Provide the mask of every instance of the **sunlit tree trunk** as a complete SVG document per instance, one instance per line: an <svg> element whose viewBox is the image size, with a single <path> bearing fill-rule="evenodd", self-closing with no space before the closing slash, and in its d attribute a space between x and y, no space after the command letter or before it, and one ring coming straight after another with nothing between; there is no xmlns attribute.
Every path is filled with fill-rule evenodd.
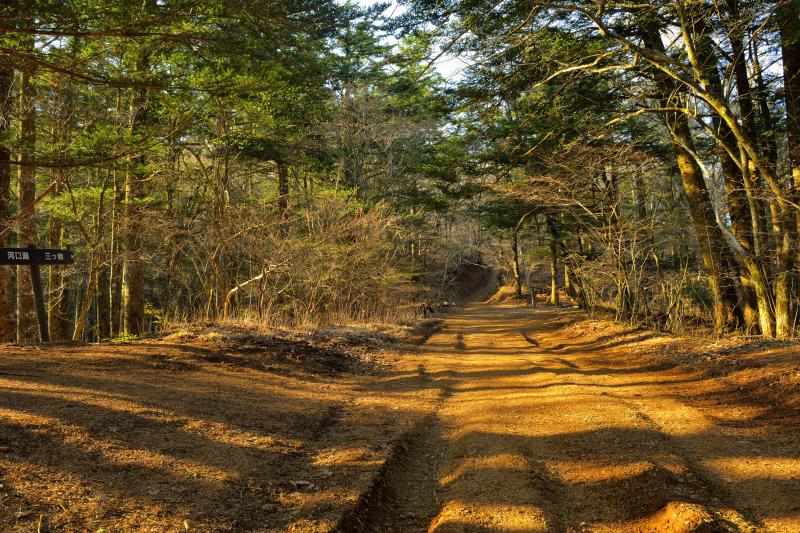
<svg viewBox="0 0 800 533"><path fill-rule="evenodd" d="M146 177L145 160L144 155L138 155L129 159L129 167L126 172L124 191L124 258L122 279L123 333L131 335L141 335L144 331L144 280L143 243L142 202L145 196L144 183ZM129 113L129 130L134 139L141 136L146 122L147 94L143 88L134 88L132 94ZM137 73L141 75L149 70L149 56L143 52L136 66Z"/></svg>
<svg viewBox="0 0 800 533"><path fill-rule="evenodd" d="M774 296L775 334L776 338L786 338L791 335L792 330L791 309L791 283L793 263L792 251L795 229L795 219L790 219L789 214L785 208L780 208L774 200L770 202L773 233L776 242L775 251L775 278L773 292Z"/></svg>
<svg viewBox="0 0 800 533"><path fill-rule="evenodd" d="M721 250L725 245L722 235L717 225L711 201L701 170L690 151L695 147L685 117L672 115L668 120L674 140L673 148L683 183L685 193L697 236L702 260L707 276L712 298L712 308L715 331L720 332L730 326L735 326L734 311L737 303L735 292L726 282L724 271L725 264Z"/></svg>
<svg viewBox="0 0 800 533"><path fill-rule="evenodd" d="M668 113L665 118L672 140L673 150L682 182L683 189L697 237L701 257L711 293L714 328L718 334L735 323L734 313L737 303L736 291L726 282L723 270L725 264L720 249L726 246L716 220L712 203L701 170L693 155L695 150L694 143L686 116L679 113ZM667 107L671 99L677 96L674 82L657 72L654 77L662 102L662 107ZM664 46L657 28L643 26L642 35L646 46L661 53L665 52Z"/></svg>
<svg viewBox="0 0 800 533"><path fill-rule="evenodd" d="M567 294L571 297L576 297L576 292L573 286L570 272L569 267L566 263L563 267L564 271L564 289Z"/></svg>
<svg viewBox="0 0 800 533"><path fill-rule="evenodd" d="M118 336L122 330L122 318L121 314L122 306L122 282L120 272L120 262L119 253L121 248L120 243L120 224L122 217L122 204L123 192L120 187L118 174L115 170L113 173L114 187L111 217L110 242L109 249L110 258L109 263L109 293L110 336Z"/></svg>
<svg viewBox="0 0 800 533"><path fill-rule="evenodd" d="M787 116L788 148L788 158L791 166L793 191L792 196L793 204L797 205L800 189L800 5L795 1L788 1L779 8L777 15L781 37L781 47L783 63L784 89ZM787 324L783 330L778 332L779 336L791 334L794 322L791 316L786 316ZM794 223L796 234L800 236L800 210L796 210ZM791 259L795 271L800 259L796 251Z"/></svg>
<svg viewBox="0 0 800 533"><path fill-rule="evenodd" d="M559 305L558 280L557 278L559 269L558 257L560 242L558 231L555 225L555 221L550 217L547 217L546 223L550 233L550 273L551 283L549 301L550 304L555 306Z"/></svg>
<svg viewBox="0 0 800 533"><path fill-rule="evenodd" d="M756 194L752 186L753 180L738 165L728 150L738 153L738 144L732 131L717 113L712 112L712 123L719 139L716 148L725 185L732 233L745 251L752 255L755 248L754 240L761 237L752 230L763 226L759 210L751 211L751 206L758 206L747 198ZM726 254L727 247L723 247L730 270L738 279L741 292L741 299L738 306L745 329L749 332L757 334L760 326L758 294L760 290L769 294L768 288L753 286L756 282L747 267L735 258L733 254ZM697 39L697 53L703 56L702 60L707 78L710 83L709 89L722 98L724 92L718 69L718 63L710 38L703 32ZM745 76L743 80L736 76L741 111L748 117L744 126L752 136L755 130L752 124L752 105L749 94L749 86L745 70ZM760 269L760 259L754 255L750 260ZM739 57L737 62L743 67L743 57Z"/></svg>
<svg viewBox="0 0 800 533"><path fill-rule="evenodd" d="M524 253L520 252L520 265L524 274L527 289L531 305L536 306L536 294L531 280L530 271L526 262Z"/></svg>
<svg viewBox="0 0 800 533"><path fill-rule="evenodd" d="M109 290L110 286L107 269L102 263L98 265L96 273L96 290L97 294L96 299L96 319L98 340L106 339L111 336L110 327L110 307Z"/></svg>
<svg viewBox="0 0 800 533"><path fill-rule="evenodd" d="M550 248L551 254L551 266L550 270L551 276L550 304L555 306L559 305L558 280L557 282L558 268L558 248L555 240L551 240Z"/></svg>
<svg viewBox="0 0 800 533"><path fill-rule="evenodd" d="M518 233L518 229L515 228L511 235L512 258L512 264L516 295L520 298L522 297L522 274L520 266L519 253Z"/></svg>
<svg viewBox="0 0 800 533"><path fill-rule="evenodd" d="M95 294L98 268L99 267L97 255L97 251L93 249L90 261L90 269L88 277L89 281L88 286L81 303L75 325L72 337L73 342L83 340L85 332L86 323Z"/></svg>
<svg viewBox="0 0 800 533"><path fill-rule="evenodd" d="M36 169L33 165L36 143L36 90L34 85L32 67L25 65L20 75L19 103L20 125L20 166L18 176L18 203L20 213L18 223L18 245L23 246L37 244L36 218L33 206L36 198ZM37 339L37 326L29 266L17 266L17 341L28 342Z"/></svg>

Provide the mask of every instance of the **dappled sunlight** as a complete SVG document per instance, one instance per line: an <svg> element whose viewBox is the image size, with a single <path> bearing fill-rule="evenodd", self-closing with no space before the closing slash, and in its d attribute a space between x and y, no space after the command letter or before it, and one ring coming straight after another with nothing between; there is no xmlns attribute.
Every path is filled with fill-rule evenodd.
<svg viewBox="0 0 800 533"><path fill-rule="evenodd" d="M290 439L241 430L237 428L217 422L201 420L186 420L182 430L206 437L223 444L244 446L275 453L287 453L302 446L303 441L299 439Z"/></svg>
<svg viewBox="0 0 800 533"><path fill-rule="evenodd" d="M201 362L191 369L153 370L126 359L124 377L113 372L112 360L82 373L58 370L61 363L49 362L47 372L10 366L0 377L0 423L11 438L0 439L0 468L14 479L4 485L21 509L45 501L59 509L47 516L50 524L88 523L92 520L157 528L167 515L178 530L185 519L196 529L224 522L234 529L255 529L269 523L274 530L325 531L347 524L395 523L394 531L558 531L574 529L602 532L649 530L681 531L704 524L734 524L743 531L767 524L790 532L800 521L796 498L800 466L793 437L758 421L771 413L769 404L722 403L712 398L731 393L725 383L665 366L594 338L561 338L561 313L522 313L518 309L476 306L418 350L381 375L322 380L316 374L280 374Z"/></svg>
<svg viewBox="0 0 800 533"><path fill-rule="evenodd" d="M447 328L423 348L421 375L443 392L443 403L437 414L442 426L433 437L443 455L436 461L440 503L429 516L430 531L555 531L577 529L602 532L663 530L686 531L725 524L747 531L762 523L790 523L792 505L766 503L754 514L746 502L759 501L747 483L767 478L782 489L765 491L775 497L787 498L786 490L798 489L794 476L800 466L794 457L769 457L765 441L758 440L764 454L728 456L729 451L738 448L741 429L717 425L750 423L766 412L763 406L744 404L707 412L689 403L692 398L727 389L724 384L673 369L670 365L628 351L627 343L642 343L650 349L664 338L631 332L625 340L585 337L567 339L559 332L566 320L560 313L531 312L487 306L471 306L449 321Z"/></svg>
<svg viewBox="0 0 800 533"><path fill-rule="evenodd" d="M70 446L84 454L95 454L101 460L123 471L125 467L137 467L162 471L162 475L175 478L198 479L214 483L221 483L237 476L237 472L219 468L209 465L151 450L125 446L123 441L116 439L104 439L89 433L83 427L72 424L63 425L58 419L8 409L0 408L0 418L5 424L23 427L30 431L35 431L39 428L47 430L51 437L60 439L64 446ZM112 426L108 429L112 433L120 432L120 428Z"/></svg>
<svg viewBox="0 0 800 533"><path fill-rule="evenodd" d="M704 466L714 471L729 483L736 483L754 479L769 479L777 481L793 481L796 489L800 491L800 458L782 458L766 457L755 454L747 455L709 459L703 461ZM744 450L755 448L749 443L742 443L741 445ZM784 490L785 487L776 484L775 490ZM798 505L800 512L800 501Z"/></svg>
<svg viewBox="0 0 800 533"><path fill-rule="evenodd" d="M47 355L38 359L3 357L0 375L0 472L3 476L0 500L15 507L19 523L36 523L40 514L51 529L82 523L81 529L97 530L103 524L119 529L180 530L186 520L191 530L287 529L293 524L315 524L316 530L332 529L346 507L353 505L388 456L391 442L413 424L413 418L433 409L428 404L436 394L414 384L418 373L405 368L397 370L409 376L406 389L385 395L375 384L390 377L344 375L339 379L288 370L277 373L200 361L182 364L183 346L131 344L134 355L123 355L128 347L96 346L84 348L85 355L69 347L69 356ZM81 371L75 370L85 356L90 362Z"/></svg>
<svg viewBox="0 0 800 533"><path fill-rule="evenodd" d="M573 484L596 484L600 486L605 482L640 476L656 466L651 462L644 460L625 462L620 459L609 458L606 462L588 458L583 461L571 461L567 459L557 459L548 461L548 466L551 473L557 476L561 482ZM667 460L666 463L659 461L659 465L667 471L675 475L680 475L686 472L686 466Z"/></svg>
<svg viewBox="0 0 800 533"><path fill-rule="evenodd" d="M79 396L83 399L92 397L118 402L129 402L133 404L132 397L103 390L97 390L85 387L48 383L34 382L24 379L9 377L0 377L0 386L3 390L16 391L34 391L36 394L51 393L51 397L60 398Z"/></svg>
<svg viewBox="0 0 800 533"><path fill-rule="evenodd" d="M315 455L313 464L325 467L346 466L376 466L381 464L385 458L385 454L377 455L374 450L364 447L346 447L342 448L327 448L318 450Z"/></svg>
<svg viewBox="0 0 800 533"><path fill-rule="evenodd" d="M4 0L0 7L0 533L56 532L319 533L519 532L595 533L800 533L800 0L630 2L534 0Z"/></svg>
<svg viewBox="0 0 800 533"><path fill-rule="evenodd" d="M457 479L468 473L480 475L480 471L485 470L515 470L519 472L525 472L528 467L527 461L521 456L508 453L485 457L479 456L466 458L454 469L449 473L445 474L440 480L441 485L448 485L453 483Z"/></svg>
<svg viewBox="0 0 800 533"><path fill-rule="evenodd" d="M745 423L758 417L768 412L768 407L756 405L720 405L716 407L714 415L715 422L735 426L739 423Z"/></svg>
<svg viewBox="0 0 800 533"><path fill-rule="evenodd" d="M40 426L44 427L57 421L55 418L18 411L11 409L0 407L0 418L4 419L7 423L12 423L24 426Z"/></svg>
<svg viewBox="0 0 800 533"><path fill-rule="evenodd" d="M614 533L618 531L629 531L633 532L648 531L681 532L726 531L720 528L719 519L727 521L731 524L741 523L742 518L740 514L730 509L719 509L709 510L700 504L678 500L666 502L664 506L653 513L636 520L606 524L595 523L588 526L586 530L598 533Z"/></svg>
<svg viewBox="0 0 800 533"><path fill-rule="evenodd" d="M522 505L478 504L470 502L452 501L446 504L430 525L429 532L434 533L445 533L469 531L525 532L552 531L540 509L530 505Z"/></svg>

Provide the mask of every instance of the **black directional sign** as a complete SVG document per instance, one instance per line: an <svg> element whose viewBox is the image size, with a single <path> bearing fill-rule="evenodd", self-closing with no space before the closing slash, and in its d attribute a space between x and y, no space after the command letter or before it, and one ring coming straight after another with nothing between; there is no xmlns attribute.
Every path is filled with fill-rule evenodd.
<svg viewBox="0 0 800 533"><path fill-rule="evenodd" d="M39 329L41 342L49 342L48 319L46 312L43 289L41 281L40 265L60 265L74 263L72 251L57 249L38 249L33 244L25 248L0 248L0 265L26 265L30 266L31 280L36 313Z"/></svg>
<svg viewBox="0 0 800 533"><path fill-rule="evenodd" d="M24 248L0 248L0 265L55 265L70 264L74 262L73 254L70 250L54 249Z"/></svg>

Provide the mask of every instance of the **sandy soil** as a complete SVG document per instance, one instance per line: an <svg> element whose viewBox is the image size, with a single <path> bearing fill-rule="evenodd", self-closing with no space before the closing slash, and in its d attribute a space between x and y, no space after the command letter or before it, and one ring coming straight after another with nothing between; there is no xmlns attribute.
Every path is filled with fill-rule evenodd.
<svg viewBox="0 0 800 533"><path fill-rule="evenodd" d="M305 358L293 348L278 358L271 346L225 347L163 341L120 346L0 348L0 522L2 531L330 531L800 531L800 357L796 346L732 339L716 342L668 338L600 322L585 322L575 311L475 304L447 318L445 327L418 350L379 355L366 366L327 364L323 353Z"/></svg>

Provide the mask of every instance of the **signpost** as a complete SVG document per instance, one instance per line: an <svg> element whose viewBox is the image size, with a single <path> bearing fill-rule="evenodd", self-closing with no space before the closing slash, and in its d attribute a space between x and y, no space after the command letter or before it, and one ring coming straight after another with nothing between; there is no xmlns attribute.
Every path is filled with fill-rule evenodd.
<svg viewBox="0 0 800 533"><path fill-rule="evenodd" d="M31 278L36 314L39 327L41 342L49 342L48 321L45 307L43 290L41 280L40 265L61 265L74 263L74 258L72 252L68 250L54 249L39 249L30 244L27 248L0 248L0 265L29 265L31 270Z"/></svg>

